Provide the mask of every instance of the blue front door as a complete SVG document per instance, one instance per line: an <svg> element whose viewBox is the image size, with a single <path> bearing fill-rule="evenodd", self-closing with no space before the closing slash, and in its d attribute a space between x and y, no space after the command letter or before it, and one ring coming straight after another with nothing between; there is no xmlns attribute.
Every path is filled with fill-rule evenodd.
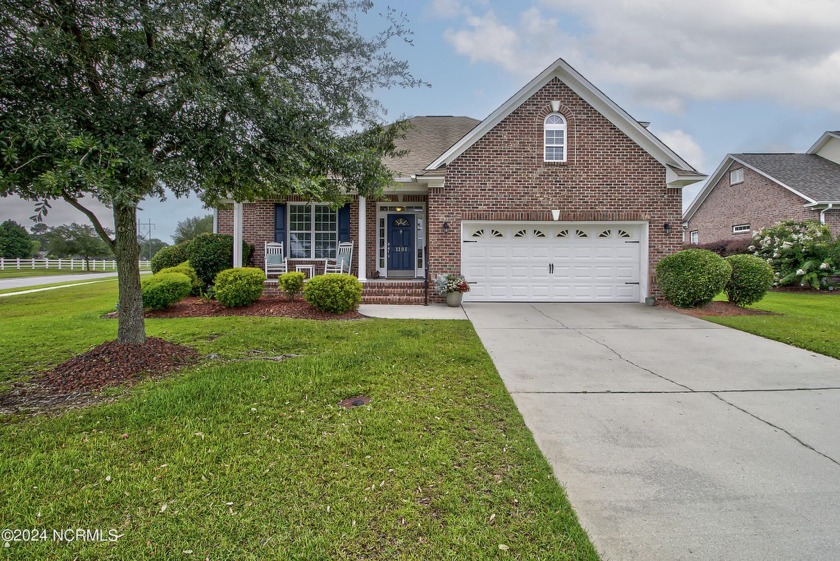
<svg viewBox="0 0 840 561"><path fill-rule="evenodd" d="M415 216L412 214L388 214L388 271L414 271L414 232Z"/></svg>

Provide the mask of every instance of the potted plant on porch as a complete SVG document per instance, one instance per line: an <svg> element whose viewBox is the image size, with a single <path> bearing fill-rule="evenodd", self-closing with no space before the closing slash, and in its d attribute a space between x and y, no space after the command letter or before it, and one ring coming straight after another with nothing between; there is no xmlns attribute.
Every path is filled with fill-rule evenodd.
<svg viewBox="0 0 840 561"><path fill-rule="evenodd" d="M470 291L470 286L462 275L451 273L449 274L438 274L434 281L435 289L438 294L445 295L447 305L451 307L457 307L461 305L463 293Z"/></svg>

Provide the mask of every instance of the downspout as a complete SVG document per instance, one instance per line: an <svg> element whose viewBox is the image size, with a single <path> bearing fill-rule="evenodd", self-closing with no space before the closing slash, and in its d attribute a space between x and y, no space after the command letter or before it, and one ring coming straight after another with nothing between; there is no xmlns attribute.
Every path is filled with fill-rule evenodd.
<svg viewBox="0 0 840 561"><path fill-rule="evenodd" d="M820 211L820 216L819 220L821 225L825 225L825 213L833 208L833 203L828 203L826 207Z"/></svg>

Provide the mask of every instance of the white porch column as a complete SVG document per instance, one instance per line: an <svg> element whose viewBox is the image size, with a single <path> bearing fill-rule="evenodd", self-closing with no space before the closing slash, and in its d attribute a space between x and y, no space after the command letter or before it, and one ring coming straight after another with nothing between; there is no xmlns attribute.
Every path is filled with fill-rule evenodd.
<svg viewBox="0 0 840 561"><path fill-rule="evenodd" d="M218 234L218 209L217 207L213 209L213 227L212 231L214 234Z"/></svg>
<svg viewBox="0 0 840 561"><path fill-rule="evenodd" d="M366 197L360 196L359 199L359 236L358 269L358 279L361 281L367 281L366 274Z"/></svg>
<svg viewBox="0 0 840 561"><path fill-rule="evenodd" d="M239 202L234 202L233 217L233 264L234 268L242 268L243 223L243 204Z"/></svg>

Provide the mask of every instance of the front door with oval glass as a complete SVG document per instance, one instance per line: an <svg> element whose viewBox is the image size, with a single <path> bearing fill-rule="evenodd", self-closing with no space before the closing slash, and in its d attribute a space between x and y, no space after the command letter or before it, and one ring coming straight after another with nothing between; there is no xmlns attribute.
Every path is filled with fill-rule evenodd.
<svg viewBox="0 0 840 561"><path fill-rule="evenodd" d="M413 277L415 272L414 262L415 244L415 216L411 214L388 214L388 262L387 267L389 276L408 276Z"/></svg>

